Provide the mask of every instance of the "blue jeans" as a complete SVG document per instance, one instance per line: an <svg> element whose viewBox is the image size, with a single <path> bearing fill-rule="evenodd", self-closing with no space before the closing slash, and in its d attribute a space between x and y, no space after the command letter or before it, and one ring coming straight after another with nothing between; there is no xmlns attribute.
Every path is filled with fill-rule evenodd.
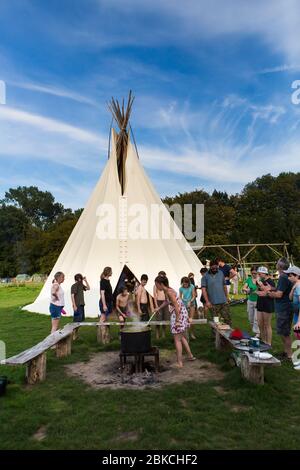
<svg viewBox="0 0 300 470"><path fill-rule="evenodd" d="M73 322L83 322L85 319L85 312L84 307L85 306L81 305L79 306L78 306L76 311L74 311L73 320Z"/></svg>

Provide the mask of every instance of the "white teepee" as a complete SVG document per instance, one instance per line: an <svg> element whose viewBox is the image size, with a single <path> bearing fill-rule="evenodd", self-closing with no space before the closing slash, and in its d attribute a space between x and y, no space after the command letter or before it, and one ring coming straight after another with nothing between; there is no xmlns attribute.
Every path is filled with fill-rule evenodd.
<svg viewBox="0 0 300 470"><path fill-rule="evenodd" d="M100 274L105 266L112 267L113 274L110 280L114 289L125 264L138 279L144 272L149 276L148 289L151 295L156 275L161 269L166 272L171 286L178 290L181 277L192 271L197 276L202 265L199 260L181 233L150 182L141 165L134 146L128 137L126 158L123 163L123 195L117 167L117 149L118 135L113 128L110 156L102 174L86 206L39 295L33 303L23 308L28 311L47 314L49 309L51 283L56 272L61 270L65 275L65 281L62 286L65 292L65 310L72 315L72 309L70 289L76 273L82 273L89 281L91 290L85 293L86 317L98 317L99 288ZM157 231L153 216L159 210L161 215L160 230ZM171 236L167 239L161 235L162 228L171 227ZM114 208L114 213L107 212Z"/></svg>

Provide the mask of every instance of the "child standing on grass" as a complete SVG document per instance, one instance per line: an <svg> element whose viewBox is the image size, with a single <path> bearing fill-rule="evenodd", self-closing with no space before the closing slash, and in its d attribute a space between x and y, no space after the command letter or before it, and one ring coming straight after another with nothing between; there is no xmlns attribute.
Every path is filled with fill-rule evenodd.
<svg viewBox="0 0 300 470"><path fill-rule="evenodd" d="M49 310L51 315L52 325L51 333L52 333L58 330L62 311L65 303L64 300L64 292L61 286L65 279L64 273L58 271L54 276L52 283L51 290L51 297Z"/></svg>
<svg viewBox="0 0 300 470"><path fill-rule="evenodd" d="M127 287L122 287L116 299L116 309L118 313L120 323L122 323L121 328L122 329L124 328L125 322L129 315L128 314L128 309L129 293Z"/></svg>
<svg viewBox="0 0 300 470"><path fill-rule="evenodd" d="M90 288L89 284L86 278L81 274L76 274L74 277L75 283L71 287L71 295L74 314L73 319L74 322L83 322L85 319L85 311L84 292L91 289Z"/></svg>
<svg viewBox="0 0 300 470"><path fill-rule="evenodd" d="M195 311L194 302L196 297L194 284L192 284L189 277L183 277L181 281L181 286L179 290L180 298L183 302L188 312L191 319L193 319ZM196 339L196 338L192 329L191 332L191 339Z"/></svg>
<svg viewBox="0 0 300 470"><path fill-rule="evenodd" d="M136 294L136 300L137 308L140 319L140 321L148 321L150 317L149 316L149 309L151 308L149 296L145 288L146 285L148 281L148 277L146 273L141 276L141 281L137 289Z"/></svg>

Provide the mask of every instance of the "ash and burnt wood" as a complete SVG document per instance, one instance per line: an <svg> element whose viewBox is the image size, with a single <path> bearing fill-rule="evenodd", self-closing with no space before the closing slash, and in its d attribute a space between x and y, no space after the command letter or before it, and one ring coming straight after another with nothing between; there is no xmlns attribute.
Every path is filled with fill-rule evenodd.
<svg viewBox="0 0 300 470"><path fill-rule="evenodd" d="M132 364L132 372L139 373L143 373L145 370L145 357L154 357L155 371L156 373L159 372L159 350L157 347L153 347L147 352L140 352L142 353L132 352L133 353L126 352L126 353L121 351L119 355L120 361L120 368L122 372L123 372L127 364L127 358L132 357L134 358L134 362Z"/></svg>
<svg viewBox="0 0 300 470"><path fill-rule="evenodd" d="M112 98L108 106L119 128L119 132L117 135L116 149L117 159L117 163L118 175L121 188L122 195L124 194L125 186L125 166L127 153L128 139L128 131L129 121L131 113L134 98L131 90L130 90L126 106L123 98L121 105L120 105L119 101Z"/></svg>

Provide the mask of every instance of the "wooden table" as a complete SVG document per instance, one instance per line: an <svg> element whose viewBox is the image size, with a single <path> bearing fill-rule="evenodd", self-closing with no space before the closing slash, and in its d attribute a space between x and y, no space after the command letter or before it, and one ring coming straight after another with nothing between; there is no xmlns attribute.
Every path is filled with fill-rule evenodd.
<svg viewBox="0 0 300 470"><path fill-rule="evenodd" d="M233 348L241 353L241 373L244 378L249 381L256 384L264 384L264 371L265 367L274 366L280 366L282 362L273 356L269 359L261 359L250 353L246 348L242 348L238 346L239 341L234 340L230 338L231 333L233 329L222 330L218 328L218 324L210 321L209 324L215 333L215 346L218 351L228 351ZM260 348L265 351L271 348L270 346L263 343Z"/></svg>

